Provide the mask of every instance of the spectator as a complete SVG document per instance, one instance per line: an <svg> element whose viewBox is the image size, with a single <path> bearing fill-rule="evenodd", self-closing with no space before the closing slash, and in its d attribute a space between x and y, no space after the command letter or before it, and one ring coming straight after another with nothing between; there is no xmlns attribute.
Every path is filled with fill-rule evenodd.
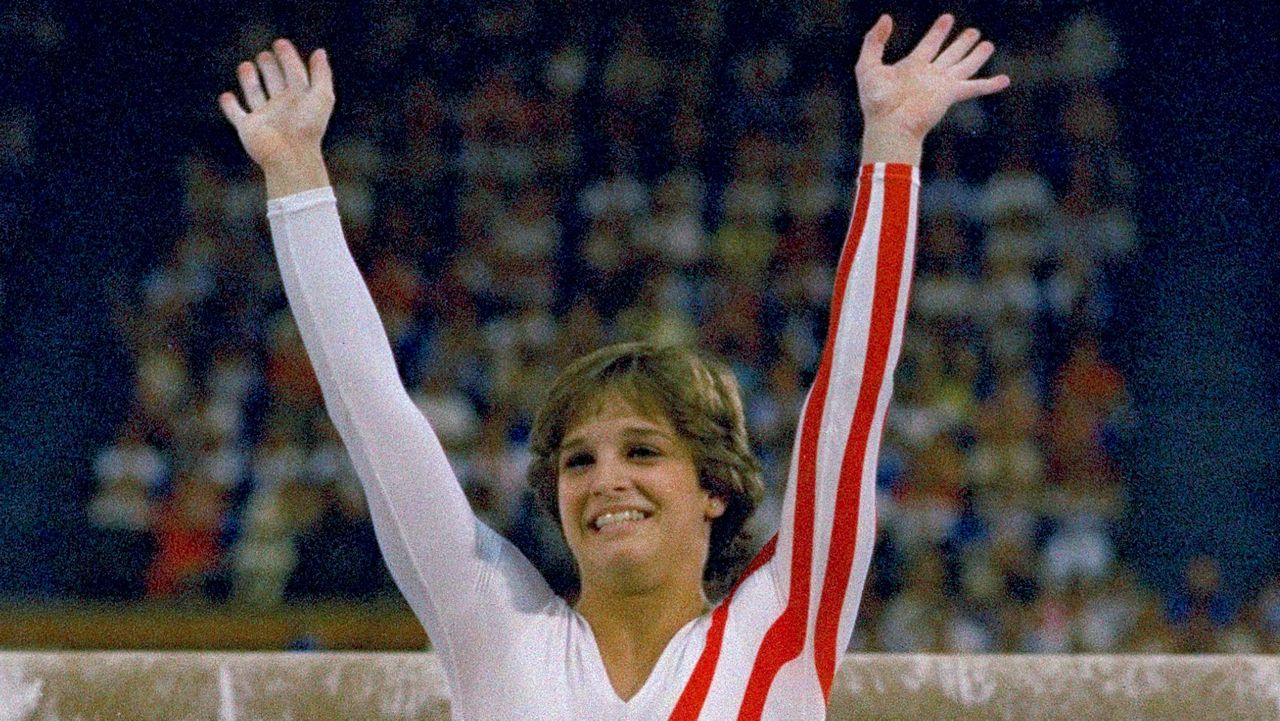
<svg viewBox="0 0 1280 721"><path fill-rule="evenodd" d="M86 578L84 590L90 597L114 600L138 600L144 596L144 575L155 550L155 540L152 534L152 498L167 477L168 469L164 459L156 449L145 441L140 424L135 422L123 427L118 441L100 452L95 463L98 489L88 508L89 520L93 533L87 544L94 554L93 573Z"/></svg>
<svg viewBox="0 0 1280 721"><path fill-rule="evenodd" d="M152 599L169 599L179 597L203 597L205 583L217 567L220 557L219 537L228 499L227 488L189 468L178 471L172 495L159 506L153 524L156 541L156 551L146 577L146 595Z"/></svg>

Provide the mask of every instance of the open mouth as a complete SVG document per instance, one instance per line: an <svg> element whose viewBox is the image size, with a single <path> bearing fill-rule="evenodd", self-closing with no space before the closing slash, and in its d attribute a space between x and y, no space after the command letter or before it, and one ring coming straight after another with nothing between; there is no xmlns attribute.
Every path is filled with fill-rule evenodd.
<svg viewBox="0 0 1280 721"><path fill-rule="evenodd" d="M592 530L598 533L610 529L621 529L630 527L651 517L651 513L635 509L620 510L604 512L594 518L589 525Z"/></svg>

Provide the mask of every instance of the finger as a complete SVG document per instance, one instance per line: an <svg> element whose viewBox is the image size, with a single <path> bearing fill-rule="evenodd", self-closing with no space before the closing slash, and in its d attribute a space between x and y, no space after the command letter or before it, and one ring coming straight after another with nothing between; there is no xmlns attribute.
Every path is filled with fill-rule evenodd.
<svg viewBox="0 0 1280 721"><path fill-rule="evenodd" d="M251 112L265 105L267 101L260 80L258 70L252 62L244 61L237 68L237 76L249 110Z"/></svg>
<svg viewBox="0 0 1280 721"><path fill-rule="evenodd" d="M968 28L958 35L938 56L934 62L944 68L949 67L965 57L978 41L980 34L975 28Z"/></svg>
<svg viewBox="0 0 1280 721"><path fill-rule="evenodd" d="M868 67L882 63L886 43L892 31L893 23L891 17L886 14L881 16L864 37L857 63L857 67Z"/></svg>
<svg viewBox="0 0 1280 721"><path fill-rule="evenodd" d="M268 98L278 96L286 90L286 84L280 66L275 55L267 51L262 51L256 58L258 67L262 76Z"/></svg>
<svg viewBox="0 0 1280 721"><path fill-rule="evenodd" d="M992 77L966 81L961 84L959 93L957 94L955 102L959 102L970 99L998 92L1008 87L1010 83L1009 77L1004 74Z"/></svg>
<svg viewBox="0 0 1280 721"><path fill-rule="evenodd" d="M299 53L296 48L289 40L281 38L274 43L276 54L284 71L285 78L289 87L306 89L310 84L307 70Z"/></svg>
<svg viewBox="0 0 1280 721"><path fill-rule="evenodd" d="M310 61L310 75L312 87L330 96L333 94L333 81L331 68L328 62L326 50L318 49L311 54Z"/></svg>
<svg viewBox="0 0 1280 721"><path fill-rule="evenodd" d="M953 77L967 79L971 77L984 65L994 52L994 45L988 41L982 41L970 53L961 60L953 65L949 69Z"/></svg>
<svg viewBox="0 0 1280 721"><path fill-rule="evenodd" d="M937 55L939 50L954 24L954 17L950 14L945 13L940 15L915 48L909 53L908 58L915 60L932 61Z"/></svg>
<svg viewBox="0 0 1280 721"><path fill-rule="evenodd" d="M224 92L218 96L218 101L223 113L232 124L238 128L241 121L247 116L247 112L243 109L233 93L229 92Z"/></svg>

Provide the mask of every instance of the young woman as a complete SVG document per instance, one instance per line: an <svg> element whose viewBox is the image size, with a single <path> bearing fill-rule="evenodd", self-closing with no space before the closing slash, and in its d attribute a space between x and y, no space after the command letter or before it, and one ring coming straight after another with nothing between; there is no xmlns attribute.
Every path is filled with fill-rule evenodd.
<svg viewBox="0 0 1280 721"><path fill-rule="evenodd" d="M881 61L893 22L885 15L866 34L856 68L864 125L861 169L849 233L837 269L827 343L799 422L779 532L744 571L733 591L711 610L703 588L706 572L715 573L760 495L758 468L749 451L737 385L728 371L687 351L631 343L605 348L573 363L555 383L534 432L530 481L558 518L580 574L581 590L573 606L555 595L525 557L473 515L435 435L402 386L374 305L347 250L321 152L321 141L335 98L325 51L314 51L307 65L286 39L237 69L248 112L230 92L218 99L250 156L264 171L272 236L290 304L324 391L325 401L363 482L386 561L406 598L424 625L447 672L455 719L820 719L856 614L874 538L874 475L880 435L902 337L911 272L922 139L954 102L1002 90L1008 78L972 79L994 50L969 28L947 42L954 20L943 14L906 58L890 66Z"/></svg>

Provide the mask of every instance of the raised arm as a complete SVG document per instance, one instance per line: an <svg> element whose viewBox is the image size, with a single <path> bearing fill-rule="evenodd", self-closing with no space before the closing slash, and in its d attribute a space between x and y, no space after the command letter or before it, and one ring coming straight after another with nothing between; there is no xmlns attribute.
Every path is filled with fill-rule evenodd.
<svg viewBox="0 0 1280 721"><path fill-rule="evenodd" d="M954 102L998 91L1008 84L1008 78L970 79L994 50L989 42L978 43L977 30L965 30L942 49L955 20L943 14L909 55L891 66L883 63L884 48L893 26L889 16L882 16L866 35L855 67L864 122L863 157L849 230L837 268L826 343L816 376L805 401L795 440L775 555L766 567L772 573L785 609L767 634L749 684L766 687L780 666L810 651L823 694L828 693L835 668L848 643L869 564L875 533L875 473L882 429L903 334L913 263L920 161L924 137ZM748 689L747 699L764 698Z"/></svg>
<svg viewBox="0 0 1280 721"><path fill-rule="evenodd" d="M274 245L289 303L323 391L326 405L362 481L383 555L398 585L444 659L455 692L490 658L493 646L519 627L519 613L538 609L553 597L539 575L517 551L475 518L431 426L411 400L398 375L391 348L371 298L345 242L321 153L321 141L334 101L331 72L323 50L312 53L309 69L290 42L278 39L271 51L239 66L238 76L249 110L242 108L233 94L225 92L218 100L251 157L263 168L268 188L268 212Z"/></svg>

